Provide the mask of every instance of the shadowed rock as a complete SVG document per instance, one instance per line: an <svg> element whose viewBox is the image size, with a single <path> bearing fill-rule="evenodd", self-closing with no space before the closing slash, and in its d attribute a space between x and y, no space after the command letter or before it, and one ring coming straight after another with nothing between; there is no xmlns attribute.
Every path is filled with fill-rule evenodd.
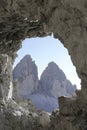
<svg viewBox="0 0 87 130"><path fill-rule="evenodd" d="M40 80L38 80L38 76L36 64L33 62L31 57L29 56L31 55L26 55L17 65L14 69L13 72L13 78L18 81L19 89L19 94L20 96L25 98L26 99L31 99L39 110L44 110L48 112L52 112L55 108L59 108L58 99L58 97L63 96L71 96L75 93L76 87L72 85L70 81L66 79L66 77L63 71L59 68L57 64L53 62L50 62L46 68L43 72L41 76ZM14 95L15 97L15 92Z"/></svg>
<svg viewBox="0 0 87 130"><path fill-rule="evenodd" d="M5 94L0 94L0 95L4 95L1 98L0 103L1 101L0 108L1 108L0 115L0 129L3 130L23 130L21 129L26 130L30 129L31 130L42 130L47 129L37 126L39 125L35 125L31 117L29 121L30 116L24 115L21 119L17 116L13 115L11 110L9 114L7 106L9 105L9 100L7 100L8 94L10 89L13 84L12 83L12 66L14 59L15 59L17 50L21 47L21 41L25 39L27 37L37 37L37 36L41 37L49 35L52 33L54 34L54 38L58 38L68 50L71 57L73 63L76 67L76 70L78 74L81 79L81 83L82 87L81 91L77 92L77 98L75 102L76 106L80 108L80 113L78 108L78 112L80 114L77 114L71 117L71 116L62 116L60 115L55 117L52 121L49 129L52 130L59 130L57 129L66 130L86 130L87 128L87 116L86 118L87 112L87 0L37 0L39 1L33 0L0 0L0 56L5 55L7 55L9 62L7 60L6 63L9 67L3 68L3 66L1 66L1 62L3 62L4 61L0 61L0 87L1 93L3 93L3 89ZM12 97L9 98L12 100ZM34 122L37 124L39 123ZM68 110L70 110L69 107ZM1 73L4 72L6 73ZM73 104L74 106L74 101Z"/></svg>

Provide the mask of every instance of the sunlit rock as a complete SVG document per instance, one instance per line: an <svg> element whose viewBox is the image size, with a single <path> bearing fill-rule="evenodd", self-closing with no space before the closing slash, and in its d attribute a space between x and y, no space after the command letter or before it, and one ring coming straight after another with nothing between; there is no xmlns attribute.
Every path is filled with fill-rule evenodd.
<svg viewBox="0 0 87 130"><path fill-rule="evenodd" d="M9 113L7 107L9 102L7 99L9 91L10 84L12 81L12 66L11 66L15 57L17 51L21 46L21 42L27 37L35 37L39 36L40 37L49 35L52 33L54 34L54 38L58 38L64 45L68 50L71 57L73 63L76 67L77 72L79 76L81 79L82 90L79 92L77 92L76 106L80 108L80 113L78 110L77 114L72 117L70 116L62 116L60 115L53 119L50 126L49 130L58 130L58 128L62 130L86 130L87 128L87 116L86 118L87 112L87 79L87 1L85 0L50 0L52 1L41 0L35 1L37 0L14 0L16 1L8 0L0 0L0 57L3 57L0 61L0 98L3 97L3 103L0 104L0 110L1 108L0 115L0 129L3 130L25 130L29 129L32 130L36 130L37 129L32 126L36 126L35 123L32 118L28 121L29 117L26 115L21 117L21 120L19 116L14 116L10 111ZM3 61L6 57L5 56L6 54L9 60L8 65L10 67L3 68L5 67L1 67L2 59ZM8 62L6 58L4 66ZM42 128L38 127L37 127L38 130ZM8 73L4 73L2 72L7 72ZM71 104L74 105L74 103Z"/></svg>
<svg viewBox="0 0 87 130"><path fill-rule="evenodd" d="M53 62L50 62L46 68L43 72L41 76L41 78L39 84L39 90L40 92L45 94L50 95L57 98L57 97L64 96L69 96L73 94L74 92L75 94L76 87L72 85L70 81L66 79L66 77L63 71L59 68L57 64Z"/></svg>
<svg viewBox="0 0 87 130"><path fill-rule="evenodd" d="M32 58L28 55L26 55L14 69L13 72L13 79L18 81L19 90L19 94L22 96L27 96L31 94L35 91L36 88L37 90L38 82L38 77L37 68L34 62L33 60L32 62Z"/></svg>
<svg viewBox="0 0 87 130"><path fill-rule="evenodd" d="M14 69L13 72L13 77L15 81L16 79L18 86L19 84L19 89L18 91L20 96L25 98L26 99L31 99L39 110L46 110L48 112L52 112L55 108L59 108L58 99L58 97L63 96L71 96L75 93L76 87L72 85L70 81L66 79L66 77L63 71L59 68L57 64L53 62L50 62L46 68L42 73L40 80L38 80L38 77L37 68L35 64L32 60L29 55L26 55L17 65ZM16 93L16 97L14 92L13 94L14 98L18 100L17 94L17 90ZM34 78L32 79L31 80L31 75ZM15 88L17 88L16 85Z"/></svg>

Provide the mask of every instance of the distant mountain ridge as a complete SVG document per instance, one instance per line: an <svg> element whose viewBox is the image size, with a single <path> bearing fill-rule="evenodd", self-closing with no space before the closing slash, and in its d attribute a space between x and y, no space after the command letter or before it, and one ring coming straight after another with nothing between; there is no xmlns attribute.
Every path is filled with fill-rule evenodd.
<svg viewBox="0 0 87 130"><path fill-rule="evenodd" d="M35 63L32 59L30 55L26 55L17 65L14 69L13 72L13 79L18 81L19 90L19 94L23 97L28 99L28 98L32 100L38 109L43 109L49 112L51 112L54 108L58 108L58 97L63 96L71 96L74 92L75 94L76 86L77 85L72 85L70 81L68 80L67 79L63 71L59 68L57 64L53 62L50 62L46 68L43 72L40 78L40 81L38 78L38 74L37 67Z"/></svg>
<svg viewBox="0 0 87 130"><path fill-rule="evenodd" d="M13 72L13 78L14 80L18 80L19 92L20 95L23 96L29 95L34 92L36 88L37 90L38 82L38 76L37 67L34 61L32 61L32 59L30 55L28 55L24 56L24 57L17 65L14 69Z"/></svg>
<svg viewBox="0 0 87 130"><path fill-rule="evenodd" d="M39 88L38 92L41 88L41 93L42 91L45 95L47 92L47 96L49 92L49 95L56 97L56 98L60 96L68 96L72 94L73 94L74 90L75 92L76 87L72 85L70 81L66 79L66 77L63 71L59 68L57 64L53 62L50 62L46 68L43 72L40 79L39 84Z"/></svg>

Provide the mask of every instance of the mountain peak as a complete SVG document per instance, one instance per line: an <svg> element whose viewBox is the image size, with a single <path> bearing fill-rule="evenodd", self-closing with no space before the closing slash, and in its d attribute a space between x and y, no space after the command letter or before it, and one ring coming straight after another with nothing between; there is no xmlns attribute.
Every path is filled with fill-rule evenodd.
<svg viewBox="0 0 87 130"><path fill-rule="evenodd" d="M24 56L24 57L16 66L13 71L13 79L16 80L17 79L19 84L19 88L20 92L19 90L21 96L28 95L32 93L37 87L38 83L38 76L37 67L35 63L32 59L30 55L28 55Z"/></svg>
<svg viewBox="0 0 87 130"><path fill-rule="evenodd" d="M31 56L32 55L25 55L23 59L28 58L28 59L32 59Z"/></svg>
<svg viewBox="0 0 87 130"><path fill-rule="evenodd" d="M30 55L25 55L23 58L23 60L22 58L20 62L30 62L28 61L32 62L32 59Z"/></svg>
<svg viewBox="0 0 87 130"><path fill-rule="evenodd" d="M30 99L35 103L38 109L45 109L47 111L52 111L53 109L58 107L58 101L57 101L59 96L62 96L73 95L71 94L75 92L75 86L74 88L70 81L67 80L65 75L64 73L58 66L54 61L50 62L43 72L41 76L40 80L38 80L38 76L37 67L33 60L32 59L30 55L26 55L19 63L15 68L13 72L13 78L18 80L19 88L19 94L23 97Z"/></svg>
<svg viewBox="0 0 87 130"><path fill-rule="evenodd" d="M48 63L48 67L49 65L53 65L57 66L58 65L54 62L52 61Z"/></svg>
<svg viewBox="0 0 87 130"><path fill-rule="evenodd" d="M43 79L44 75L47 79L51 78L51 80L55 79L55 78L61 81L65 80L66 78L65 74L64 73L58 66L55 62L52 61L52 63L51 61L43 72L41 76L41 79Z"/></svg>

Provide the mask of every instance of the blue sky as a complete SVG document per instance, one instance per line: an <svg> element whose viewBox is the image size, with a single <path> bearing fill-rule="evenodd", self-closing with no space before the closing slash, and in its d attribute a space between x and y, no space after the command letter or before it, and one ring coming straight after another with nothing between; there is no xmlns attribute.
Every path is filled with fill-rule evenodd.
<svg viewBox="0 0 87 130"><path fill-rule="evenodd" d="M27 54L31 55L32 58L35 62L38 67L38 70L39 78L42 72L47 66L49 62L54 61L64 72L67 78L68 79L73 83L71 84L76 84L78 89L79 87L80 89L80 80L77 75L75 67L74 67L70 57L67 50L58 39L54 39L53 36L47 36L49 37L41 38L34 38L26 39L23 41L22 48L17 52L18 56L15 61L14 64L15 67L17 63Z"/></svg>

